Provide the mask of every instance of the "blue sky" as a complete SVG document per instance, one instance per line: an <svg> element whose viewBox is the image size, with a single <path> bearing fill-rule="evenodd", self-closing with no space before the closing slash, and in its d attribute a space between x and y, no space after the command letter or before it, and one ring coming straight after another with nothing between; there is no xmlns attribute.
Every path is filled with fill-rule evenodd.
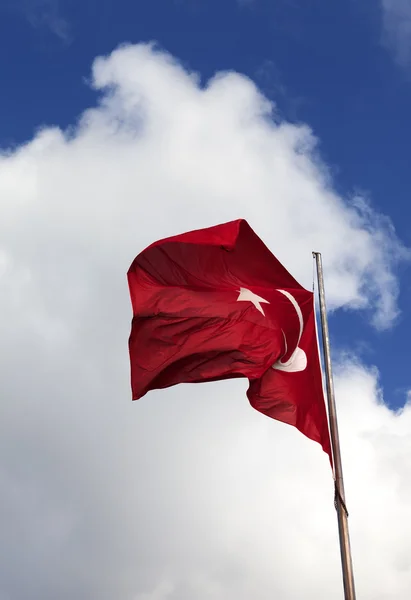
<svg viewBox="0 0 411 600"><path fill-rule="evenodd" d="M83 110L95 103L95 95L86 82L95 56L108 54L120 44L154 41L200 75L205 83L216 71L235 70L248 75L277 106L281 115L289 121L307 123L319 139L319 152L331 171L336 189L347 198L359 190L369 196L373 206L391 218L399 236L406 246L411 246L411 234L408 224L409 206L409 159L408 155L411 85L408 70L397 61L394 53L384 37L384 13L379 3L346 1L341 3L260 0L239 2L235 0L117 0L86 1L66 0L19 0L15 3L1 2L0 38L1 54L0 77L4 91L0 98L0 112L3 116L0 137L3 148L29 140L37 129L45 125L57 125L64 128L74 123ZM408 267L402 264L400 306L402 313L395 328L382 333L369 328L364 314L340 314L332 322L334 345L352 347L362 353L363 361L379 364L387 401L394 406L402 404L409 381L406 345L411 323L407 308L411 300Z"/></svg>
<svg viewBox="0 0 411 600"><path fill-rule="evenodd" d="M248 600L341 598L341 576L331 474L325 453L299 432L250 409L243 380L171 388L131 403L128 348L131 308L125 273L136 254L155 239L241 217L245 217L294 276L309 288L312 282L312 249L323 253L334 357L336 392L358 596L365 600L405 600L411 587L411 446L411 384L408 343L411 328L409 154L411 83L411 6L408 0L116 0L0 0L0 315L0 530L0 598L56 600Z"/></svg>

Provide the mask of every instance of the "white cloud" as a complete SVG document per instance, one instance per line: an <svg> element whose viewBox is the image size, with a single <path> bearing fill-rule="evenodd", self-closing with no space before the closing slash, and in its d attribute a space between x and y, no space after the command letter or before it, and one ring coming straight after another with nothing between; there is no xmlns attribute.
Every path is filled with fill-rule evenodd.
<svg viewBox="0 0 411 600"><path fill-rule="evenodd" d="M72 39L71 26L67 19L62 15L61 4L61 0L0 0L0 10L5 10L19 13L27 20L30 25L36 29L47 29L66 44L71 43Z"/></svg>
<svg viewBox="0 0 411 600"><path fill-rule="evenodd" d="M315 138L309 128L277 120L271 106L248 79L234 73L220 74L204 88L170 57L147 46L125 47L94 63L94 85L101 95L100 105L85 112L70 133L47 127L30 142L0 158L1 221L0 226L0 396L0 491L1 495L0 596L22 599L223 600L278 597L288 600L341 597L338 545L329 466L322 450L290 427L274 422L252 410L245 399L245 382L238 381L174 388L131 403L127 344L131 312L125 273L136 252L158 237L245 216L285 265L307 286L311 285L311 250L323 250L329 305L370 308L377 326L388 326L395 317L397 286L392 267L405 254L389 223L358 198L347 204L333 190L328 173L316 154ZM352 363L342 364L336 376L358 592L363 599L406 598L411 582L408 522L410 518L409 455L411 408L395 416L380 401L377 374Z"/></svg>
<svg viewBox="0 0 411 600"><path fill-rule="evenodd" d="M384 40L387 46L391 48L398 63L404 66L409 65L411 60L411 4L409 0L381 0L381 5L383 17Z"/></svg>

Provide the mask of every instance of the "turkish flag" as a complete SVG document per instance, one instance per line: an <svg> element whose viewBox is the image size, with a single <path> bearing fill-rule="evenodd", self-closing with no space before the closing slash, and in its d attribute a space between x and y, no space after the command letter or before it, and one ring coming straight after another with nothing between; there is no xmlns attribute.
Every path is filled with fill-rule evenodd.
<svg viewBox="0 0 411 600"><path fill-rule="evenodd" d="M313 294L301 287L261 241L244 219L192 232L155 242L136 257L127 273L133 310L132 328L129 343L133 399L139 399L150 390L168 387L180 383L195 383L242 377L248 378L250 383L247 395L252 406L266 415L294 426L307 436L320 443L331 459L330 440L325 407L316 331Z"/></svg>

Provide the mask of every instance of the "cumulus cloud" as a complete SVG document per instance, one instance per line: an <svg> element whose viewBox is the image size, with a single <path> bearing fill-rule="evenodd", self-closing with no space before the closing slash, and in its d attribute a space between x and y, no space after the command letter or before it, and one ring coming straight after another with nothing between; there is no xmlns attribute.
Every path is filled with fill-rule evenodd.
<svg viewBox="0 0 411 600"><path fill-rule="evenodd" d="M384 40L388 47L392 50L397 61L403 66L409 66L411 58L411 5L409 0L381 0L381 4L383 19Z"/></svg>
<svg viewBox="0 0 411 600"><path fill-rule="evenodd" d="M323 251L329 306L367 309L376 327L388 327L397 316L395 263L407 256L390 223L361 198L345 200L337 195L310 128L281 121L274 108L249 79L234 73L219 74L202 88L195 74L187 72L175 59L149 45L127 46L94 61L92 83L100 99L67 131L45 126L26 146L3 151L0 161L0 307L1 387L0 430L0 490L1 494L0 597L13 599L186 600L273 598L292 600L341 597L340 568L332 484L326 454L294 429L266 418L249 407L242 381L172 388L132 404L130 397L127 341L131 315L125 272L137 252L157 238L239 217L246 218L280 259L305 286L312 284L311 250ZM377 374L352 361L340 363L336 376L355 563L361 598L405 598L411 583L409 540L404 524L410 520L409 460L410 407L395 415L382 403Z"/></svg>

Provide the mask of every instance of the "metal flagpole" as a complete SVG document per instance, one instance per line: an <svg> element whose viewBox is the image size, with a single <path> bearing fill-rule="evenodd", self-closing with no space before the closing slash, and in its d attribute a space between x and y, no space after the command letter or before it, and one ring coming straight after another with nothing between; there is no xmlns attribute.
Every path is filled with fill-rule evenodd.
<svg viewBox="0 0 411 600"><path fill-rule="evenodd" d="M321 320L327 394L330 432L333 456L335 483L335 504L337 512L344 588L345 596L345 600L355 600L356 596L355 591L349 533L348 522L348 513L346 508L341 457L333 380L330 349L330 342L326 309L323 273L321 253L317 252L313 252L316 262Z"/></svg>

